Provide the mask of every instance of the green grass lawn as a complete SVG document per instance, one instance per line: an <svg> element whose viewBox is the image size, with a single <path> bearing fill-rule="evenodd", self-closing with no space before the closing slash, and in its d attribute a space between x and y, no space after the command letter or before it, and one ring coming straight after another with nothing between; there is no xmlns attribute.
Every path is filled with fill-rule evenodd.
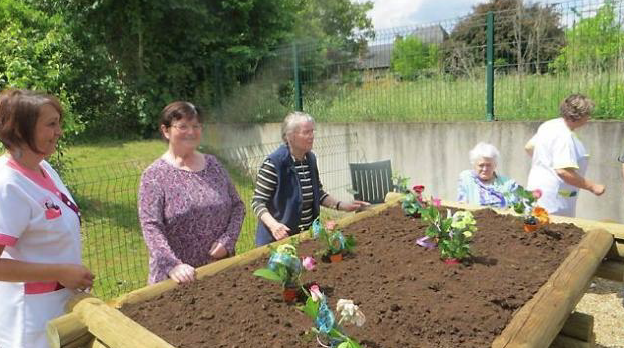
<svg viewBox="0 0 624 348"><path fill-rule="evenodd" d="M71 169L64 173L64 181L70 188L83 212L83 258L86 264L97 276L94 289L97 295L103 298L112 298L145 285L147 277L148 258L137 216L137 194L140 176L143 170L166 150L166 144L159 140L147 140L143 141L116 141L77 145L69 147L64 154L71 164ZM249 206L253 189L251 180L231 165L224 163L227 168L247 209L247 213L236 249L238 254L253 248L256 220Z"/></svg>

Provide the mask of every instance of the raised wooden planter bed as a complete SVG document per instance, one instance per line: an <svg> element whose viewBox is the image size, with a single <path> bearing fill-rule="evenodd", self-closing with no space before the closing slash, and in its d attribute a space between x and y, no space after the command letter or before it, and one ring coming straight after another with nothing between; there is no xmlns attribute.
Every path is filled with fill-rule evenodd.
<svg viewBox="0 0 624 348"><path fill-rule="evenodd" d="M598 223L590 221L555 217L555 222L570 222L586 230L587 234L533 297L514 313L513 318L493 343L491 347L547 347L551 345L555 347L591 347L593 321L589 315L570 314L585 291L594 274L621 281L623 268L621 240L624 236L624 225ZM49 322L48 333L53 347L173 347L168 343L156 336L115 309L124 305L142 303L176 287L172 281L165 281L127 294L108 305L95 298L78 297L68 305L68 314ZM246 264L266 255L269 249L262 247L238 256L203 267L198 270L199 278L211 276L236 265ZM338 224L345 226L367 217L375 215L396 204L398 196L390 196L387 203L362 213L342 219ZM443 205L472 210L481 208L443 201ZM602 261L607 256L610 260Z"/></svg>

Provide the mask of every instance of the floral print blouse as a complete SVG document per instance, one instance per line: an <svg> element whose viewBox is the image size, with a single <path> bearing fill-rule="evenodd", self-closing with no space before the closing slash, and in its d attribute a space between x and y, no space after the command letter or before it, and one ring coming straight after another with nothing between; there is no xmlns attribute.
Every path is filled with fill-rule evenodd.
<svg viewBox="0 0 624 348"><path fill-rule="evenodd" d="M139 217L145 241L149 251L149 284L167 279L170 270L181 263L185 263L194 267L198 267L212 262L209 251L213 243L219 242L224 245L229 255L233 255L245 213L244 205L226 171L213 155L205 155L206 168L196 172L179 169L162 159L155 160L144 172L141 179L138 197Z"/></svg>
<svg viewBox="0 0 624 348"><path fill-rule="evenodd" d="M495 173L495 178L491 184L486 184L481 181L473 170L466 170L460 173L458 183L458 192L457 201L464 202L476 205L497 207L502 208L510 206L517 200L514 193L518 186L514 180Z"/></svg>

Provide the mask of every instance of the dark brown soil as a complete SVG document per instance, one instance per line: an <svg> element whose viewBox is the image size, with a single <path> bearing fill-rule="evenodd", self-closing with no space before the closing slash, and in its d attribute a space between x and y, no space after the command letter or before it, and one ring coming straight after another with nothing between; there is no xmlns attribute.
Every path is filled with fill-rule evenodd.
<svg viewBox="0 0 624 348"><path fill-rule="evenodd" d="M583 232L572 224L551 224L531 234L524 233L521 218L499 215L491 210L482 210L475 213L478 228L472 247L475 256L472 261L457 265L448 265L440 261L438 250L427 250L415 244L415 240L424 235L425 223L405 216L396 206L378 216L355 223L344 230L345 234L353 234L358 242L355 255L335 264L319 263L316 270L305 275L304 281L317 281L328 297L332 310L339 298L353 299L367 316L364 327L346 326L345 331L367 348L392 347L488 347L511 319L513 312L527 302L582 238ZM319 347L303 335L314 323L294 306L282 302L280 285L252 276L254 270L265 266L267 258L173 290L145 303L123 307L124 313L177 347ZM300 256L311 255L318 246L311 240L300 245Z"/></svg>

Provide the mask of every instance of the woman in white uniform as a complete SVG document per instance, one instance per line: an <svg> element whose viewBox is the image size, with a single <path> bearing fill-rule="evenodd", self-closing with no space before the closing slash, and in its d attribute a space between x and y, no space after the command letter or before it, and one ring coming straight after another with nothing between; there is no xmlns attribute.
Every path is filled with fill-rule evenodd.
<svg viewBox="0 0 624 348"><path fill-rule="evenodd" d="M45 334L45 325L48 320L63 314L65 302L78 290L83 290L92 286L94 275L81 264L80 213L73 199L55 171L44 159L53 153L61 133L62 110L58 100L52 97L25 90L6 90L0 96L0 140L8 151L0 159L0 348L49 348Z"/></svg>
<svg viewBox="0 0 624 348"><path fill-rule="evenodd" d="M539 127L537 132L525 146L526 151L532 158L532 164L528 179L527 189L532 190L538 189L542 190L542 197L537 201L538 205L545 208L550 214L564 216L574 217L577 197L579 189L585 189L598 196L603 194L605 190L605 185L595 183L585 178L589 155L584 145L573 131L586 124L595 106L594 102L581 94L573 94L563 100L560 106L560 117L545 122Z"/></svg>

